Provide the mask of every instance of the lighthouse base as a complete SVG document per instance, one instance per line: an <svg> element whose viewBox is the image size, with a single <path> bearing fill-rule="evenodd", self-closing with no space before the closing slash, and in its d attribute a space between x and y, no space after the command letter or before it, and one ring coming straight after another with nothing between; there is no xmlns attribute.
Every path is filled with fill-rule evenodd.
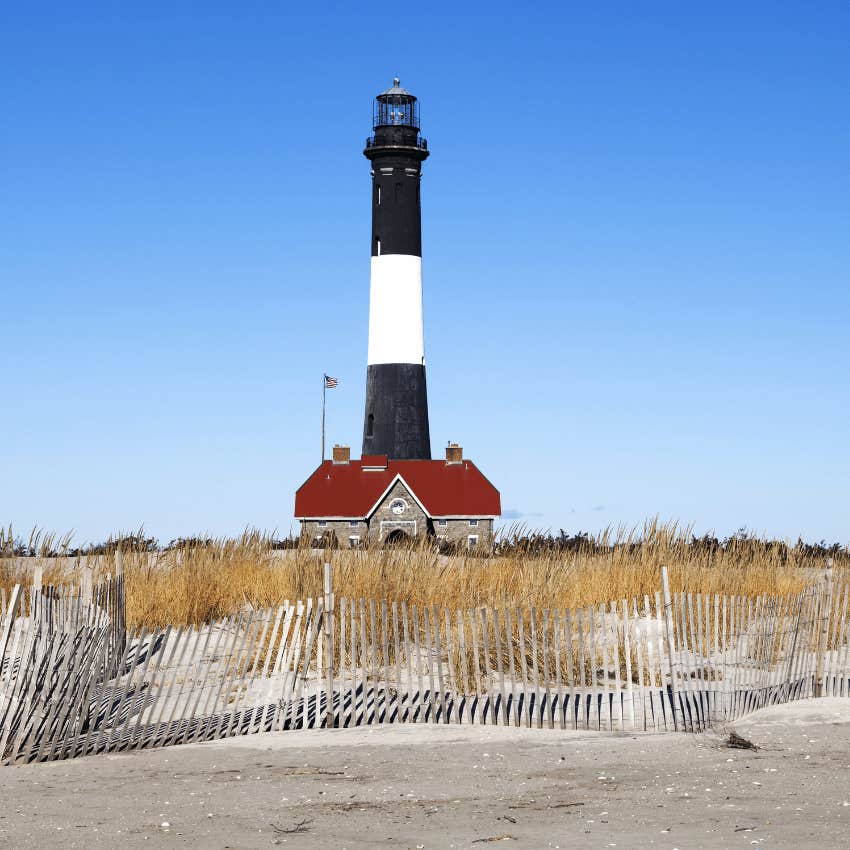
<svg viewBox="0 0 850 850"><path fill-rule="evenodd" d="M362 455L385 455L394 460L430 460L431 456L425 368L423 364L370 364L367 369L367 383Z"/></svg>

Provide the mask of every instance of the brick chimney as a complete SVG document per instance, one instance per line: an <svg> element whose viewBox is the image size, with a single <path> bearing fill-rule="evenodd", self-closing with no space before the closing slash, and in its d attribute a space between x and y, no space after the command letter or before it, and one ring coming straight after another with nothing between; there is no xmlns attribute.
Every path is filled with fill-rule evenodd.
<svg viewBox="0 0 850 850"><path fill-rule="evenodd" d="M334 464L346 464L350 463L350 447L348 446L334 445L332 457Z"/></svg>
<svg viewBox="0 0 850 850"><path fill-rule="evenodd" d="M456 443L449 442L446 451L446 464L461 464L463 460L463 454L462 447Z"/></svg>

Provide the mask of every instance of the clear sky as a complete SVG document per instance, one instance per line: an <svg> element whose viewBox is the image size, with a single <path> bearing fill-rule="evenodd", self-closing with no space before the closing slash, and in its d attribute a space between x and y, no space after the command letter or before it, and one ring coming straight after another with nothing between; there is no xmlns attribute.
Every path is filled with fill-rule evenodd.
<svg viewBox="0 0 850 850"><path fill-rule="evenodd" d="M423 271L426 345L433 451L456 439L501 490L505 515L544 529L593 530L658 514L724 534L743 526L777 536L850 541L850 341L850 50L850 5L824 2L532 4L42 3L5 5L0 22L0 365L0 523L76 531L80 543L141 525L163 539L195 532L234 533L249 524L286 533L292 525L294 491L320 460L321 372L340 378L328 397L328 441L360 446L365 386L369 274L370 176L361 148L370 129L371 99L397 75L421 100L422 128L432 150L423 178Z"/></svg>

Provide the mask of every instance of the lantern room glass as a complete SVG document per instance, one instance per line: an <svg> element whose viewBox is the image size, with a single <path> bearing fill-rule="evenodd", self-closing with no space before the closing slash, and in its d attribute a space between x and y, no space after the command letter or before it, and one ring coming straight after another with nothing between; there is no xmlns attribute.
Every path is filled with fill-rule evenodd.
<svg viewBox="0 0 850 850"><path fill-rule="evenodd" d="M404 126L419 129L419 110L416 98L411 95L385 95L380 95L375 99L373 113L373 127L388 126Z"/></svg>

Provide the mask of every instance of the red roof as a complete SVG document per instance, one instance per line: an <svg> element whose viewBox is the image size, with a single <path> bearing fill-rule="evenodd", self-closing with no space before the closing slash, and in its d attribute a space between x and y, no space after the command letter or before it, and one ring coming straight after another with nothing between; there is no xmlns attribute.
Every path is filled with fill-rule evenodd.
<svg viewBox="0 0 850 850"><path fill-rule="evenodd" d="M385 468L375 469L375 456L343 463L324 462L295 493L295 518L322 517L360 518L368 516L399 475L407 487L431 517L472 516L499 516L501 512L499 492L470 460L449 464L442 460L423 460L389 461Z"/></svg>

